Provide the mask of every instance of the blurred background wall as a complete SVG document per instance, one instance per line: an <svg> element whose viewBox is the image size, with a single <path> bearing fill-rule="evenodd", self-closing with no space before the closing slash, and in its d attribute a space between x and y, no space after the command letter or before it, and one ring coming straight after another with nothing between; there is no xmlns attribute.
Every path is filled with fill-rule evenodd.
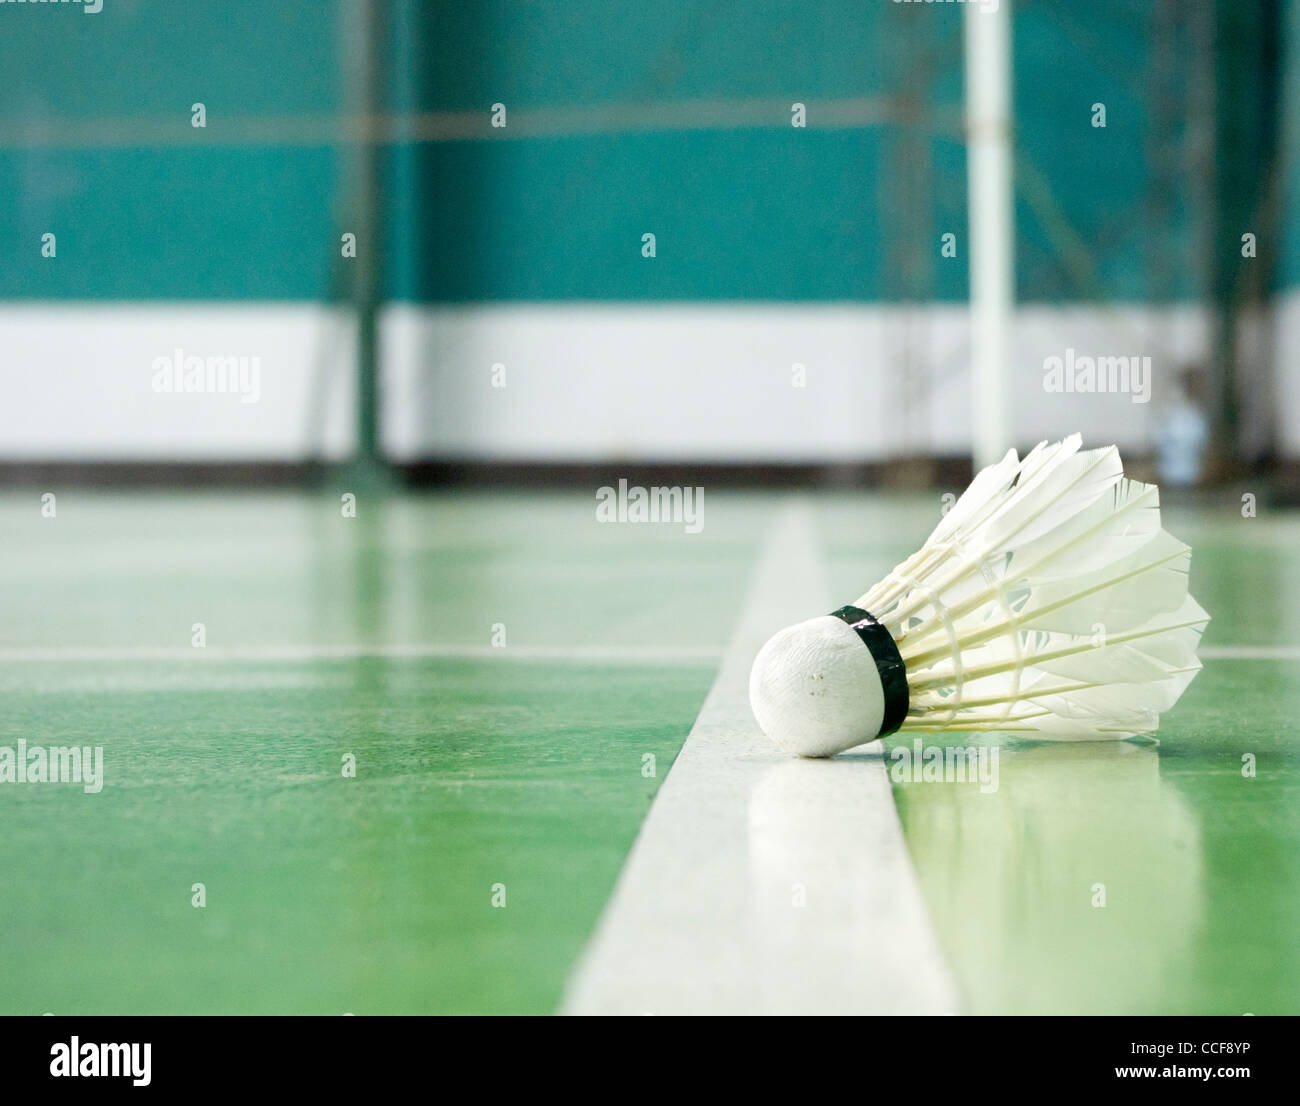
<svg viewBox="0 0 1300 1106"><path fill-rule="evenodd" d="M94 15L74 5L0 4L0 182L0 461L303 461L349 455L365 404L367 310L378 333L380 447L392 461L707 461L739 464L853 462L965 454L971 443L961 4L686 0L673 4L492 0L481 3L106 0ZM1161 420L1189 389L1210 420L1221 468L1300 457L1300 0L1208 3L1024 0L1013 5L1018 308L1010 390L1018 444L1079 430L1143 455L1154 450ZM1064 395L1044 390L1044 361L1066 355L1151 357L1151 402L1124 395ZM153 386L159 357L258 357L260 392L202 404ZM343 235L357 234L357 257L343 256Z"/></svg>

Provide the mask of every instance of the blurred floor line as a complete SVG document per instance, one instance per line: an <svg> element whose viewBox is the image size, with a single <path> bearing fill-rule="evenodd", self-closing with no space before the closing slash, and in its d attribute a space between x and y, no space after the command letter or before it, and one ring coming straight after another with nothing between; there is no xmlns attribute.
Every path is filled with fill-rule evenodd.
<svg viewBox="0 0 1300 1106"><path fill-rule="evenodd" d="M102 646L0 647L0 663L115 661L253 661L282 662L366 658L428 658L524 660L621 665L638 664L718 663L723 654L716 648L688 646L657 646L639 647L596 645L518 645L505 647L451 643L420 643L386 644L344 643L340 644L209 647ZM1254 660L1275 661L1300 660L1300 645L1248 646L1225 645L1199 648L1198 655L1205 660Z"/></svg>
<svg viewBox="0 0 1300 1106"><path fill-rule="evenodd" d="M599 645L587 646L503 646L458 644L414 643L383 645L352 644L225 647L67 647L0 648L0 663L13 662L157 661L234 662L256 661L281 662L368 658L415 659L424 658L527 660L618 665L716 663L721 652L717 649L675 646L637 648Z"/></svg>
<svg viewBox="0 0 1300 1106"><path fill-rule="evenodd" d="M1268 660L1300 660L1300 645L1258 646L1203 646L1197 649L1197 655L1203 659Z"/></svg>

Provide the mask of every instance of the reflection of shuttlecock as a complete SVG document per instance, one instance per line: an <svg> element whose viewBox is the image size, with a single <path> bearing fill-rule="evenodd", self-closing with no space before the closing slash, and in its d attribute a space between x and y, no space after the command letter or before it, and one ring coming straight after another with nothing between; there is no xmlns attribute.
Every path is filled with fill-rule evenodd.
<svg viewBox="0 0 1300 1106"><path fill-rule="evenodd" d="M1056 444L1041 443L1021 461L1014 451L977 475L920 549L851 605L781 630L759 651L750 677L750 703L763 730L788 752L824 757L900 729L907 731L1007 731L1068 740L1128 737L1157 729L1159 713L1171 707L1200 667L1194 651L1209 617L1186 591L1191 549L1162 530L1157 487L1125 479L1116 447L1082 452L1078 434Z"/></svg>
<svg viewBox="0 0 1300 1106"><path fill-rule="evenodd" d="M1154 746L1118 743L1012 745L1001 748L998 790L987 794L974 786L907 783L896 789L907 841L940 940L972 1014L1176 1014L1206 1012L1197 948L1203 955L1204 869L1199 821L1177 788L1161 780L1159 759Z"/></svg>

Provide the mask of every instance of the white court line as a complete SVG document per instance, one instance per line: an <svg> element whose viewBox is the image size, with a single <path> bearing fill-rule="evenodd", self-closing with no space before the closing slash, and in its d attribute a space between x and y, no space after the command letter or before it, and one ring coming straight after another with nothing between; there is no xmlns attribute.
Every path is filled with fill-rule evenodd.
<svg viewBox="0 0 1300 1106"><path fill-rule="evenodd" d="M767 636L785 624L832 608L807 509L793 506L784 512L763 553L747 604L708 698L647 816L599 925L569 984L561 1010L570 1014L777 1013L944 1013L957 1011L956 990L941 955L913 872L878 743L855 755L820 761L798 760L780 752L759 732L748 707L747 682L751 659Z"/></svg>
<svg viewBox="0 0 1300 1106"><path fill-rule="evenodd" d="M604 664L614 666L648 664L713 664L721 660L721 651L712 647L670 646L549 645L496 647L489 645L442 643L368 644L344 643L340 644L241 646L195 648L184 646L60 646L0 647L0 663L118 661L224 661L303 662L316 660L378 658L410 659L431 658L520 660ZM1202 659L1300 660L1300 646L1214 646L1197 649Z"/></svg>
<svg viewBox="0 0 1300 1106"><path fill-rule="evenodd" d="M1204 659L1280 660L1300 660L1300 646L1284 646L1214 646L1198 648L1197 655Z"/></svg>
<svg viewBox="0 0 1300 1106"><path fill-rule="evenodd" d="M168 661L305 662L319 660L377 658L406 659L428 658L518 660L619 666L636 665L717 664L720 650L700 647L538 646L516 645L502 647L487 645L414 643L385 645L361 644L205 647L32 647L0 648L0 662Z"/></svg>

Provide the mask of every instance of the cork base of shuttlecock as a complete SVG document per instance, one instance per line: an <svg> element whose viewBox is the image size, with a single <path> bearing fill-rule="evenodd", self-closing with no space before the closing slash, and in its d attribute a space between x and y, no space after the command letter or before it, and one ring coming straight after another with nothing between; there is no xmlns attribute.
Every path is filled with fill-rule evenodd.
<svg viewBox="0 0 1300 1106"><path fill-rule="evenodd" d="M826 614L782 629L765 644L756 657L750 676L750 703L763 732L787 752L806 757L826 757L875 739L880 730L885 710L884 694L874 658L854 629L838 618Z"/></svg>

